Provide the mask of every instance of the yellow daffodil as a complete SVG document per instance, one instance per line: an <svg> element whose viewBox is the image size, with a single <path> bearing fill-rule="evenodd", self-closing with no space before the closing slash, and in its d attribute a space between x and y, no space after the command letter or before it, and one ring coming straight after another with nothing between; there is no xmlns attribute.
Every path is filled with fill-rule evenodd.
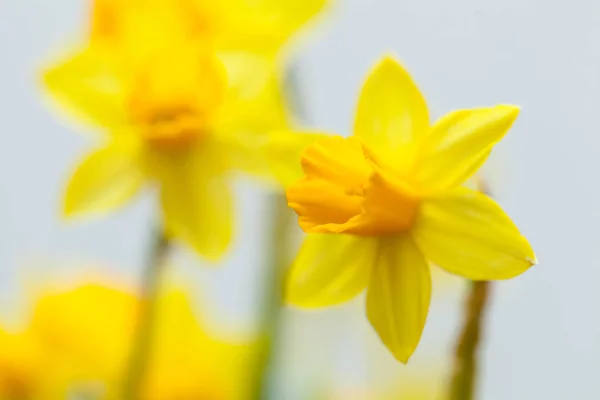
<svg viewBox="0 0 600 400"><path fill-rule="evenodd" d="M102 147L86 156L74 173L67 187L63 212L68 216L107 212L124 205L146 185L158 187L167 233L180 239L211 260L220 257L230 243L233 222L232 197L228 183L232 171L241 170L255 174L264 172L263 162L255 157L256 135L289 126L280 88L282 63L280 50L289 37L322 8L325 0L283 2L270 0L230 0L217 2L205 0L97 0L94 4L89 40L72 54L47 70L44 76L46 86L53 99L72 115L105 132Z"/></svg>
<svg viewBox="0 0 600 400"><path fill-rule="evenodd" d="M376 67L366 81L359 100L353 136L349 138L335 136L318 140L302 152L301 164L305 176L287 189L288 204L298 213L300 227L309 234L289 274L287 285L287 301L302 307L329 306L347 301L367 288L367 316L383 342L398 360L406 363L419 342L428 312L431 290L429 265L435 264L451 272L473 280L509 279L520 274L536 263L536 258L528 242L498 205L486 195L461 186L485 161L494 145L506 134L519 113L519 107L507 105L453 111L431 126L425 100L406 70L391 57L386 57Z"/></svg>
<svg viewBox="0 0 600 400"><path fill-rule="evenodd" d="M93 384L97 379L115 375L115 368L120 368L126 347L120 345L131 337L132 329L123 329L125 321L130 327L134 324L131 306L135 305L133 296L110 290L91 284L66 293L50 294L41 297L35 306L32 318L25 327L15 332L0 332L0 400L66 399L75 394L93 394L96 400L98 394L106 394L103 388Z"/></svg>
<svg viewBox="0 0 600 400"><path fill-rule="evenodd" d="M105 400L122 398L122 390L140 304L136 297L116 287L96 283L80 285L72 289L61 290L43 295L35 306L31 321L22 332L11 334L0 331L0 400L43 399L63 399L71 396ZM205 399L232 400L247 398L250 383L254 346L244 341L231 342L214 338L201 327L187 290L170 286L159 297L157 304L157 317L160 321L154 334L148 373L142 387L141 400Z"/></svg>
<svg viewBox="0 0 600 400"><path fill-rule="evenodd" d="M159 304L157 329L155 333L156 339L149 363L149 370L142 397L146 400L197 399L233 400L238 399L242 400L250 397L251 382L254 363L254 353L258 348L245 342L235 342L220 340L211 336L199 325L188 294L181 290L172 290L164 294Z"/></svg>
<svg viewBox="0 0 600 400"><path fill-rule="evenodd" d="M33 337L24 333L16 333L10 332L0 329L0 400L21 400L39 398L52 398L59 393L54 393L47 387L43 377L44 366L47 366L45 362L40 356L39 349Z"/></svg>
<svg viewBox="0 0 600 400"><path fill-rule="evenodd" d="M139 307L136 297L125 291L102 284L90 283L71 288L56 290L42 295L35 305L28 331L38 338L44 357L51 360L57 371L67 377L70 392L81 394L93 391L93 398L117 398L120 390L119 386L135 332Z"/></svg>

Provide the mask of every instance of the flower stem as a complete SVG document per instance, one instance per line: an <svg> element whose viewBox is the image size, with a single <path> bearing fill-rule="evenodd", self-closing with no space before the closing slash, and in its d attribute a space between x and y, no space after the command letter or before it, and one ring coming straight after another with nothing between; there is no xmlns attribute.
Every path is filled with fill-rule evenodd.
<svg viewBox="0 0 600 400"><path fill-rule="evenodd" d="M257 358L254 395L252 399L261 400L269 399L270 386L274 356L278 343L279 335L281 328L281 312L283 293L283 278L288 261L289 249L289 235L293 220L284 195L274 193L270 200L273 210L272 215L271 236L269 240L269 250L268 269L265 273L266 277L261 309L262 344Z"/></svg>
<svg viewBox="0 0 600 400"><path fill-rule="evenodd" d="M458 340L455 352L454 370L451 382L450 391L450 400L474 400L478 371L478 352L481 339L481 333L487 307L491 293L491 282L485 281L474 281L470 283L470 291L465 306L465 319L463 328Z"/></svg>
<svg viewBox="0 0 600 400"><path fill-rule="evenodd" d="M270 199L272 220L268 248L269 259L264 284L264 295L261 306L262 343L258 354L252 392L254 400L269 400L272 389L273 368L275 357L275 350L279 343L279 336L282 330L283 283L286 269L290 261L290 242L291 230L295 223L295 216L288 206L285 194L273 194ZM283 92L289 115L298 121L307 119L302 98L299 65L293 62L286 72L283 87Z"/></svg>
<svg viewBox="0 0 600 400"><path fill-rule="evenodd" d="M151 346L156 320L156 305L161 278L163 274L169 250L171 246L162 229L155 229L153 234L148 252L141 288L139 317L136 334L133 343L124 383L124 400L135 400L140 399L144 380L147 373L149 360L151 355Z"/></svg>

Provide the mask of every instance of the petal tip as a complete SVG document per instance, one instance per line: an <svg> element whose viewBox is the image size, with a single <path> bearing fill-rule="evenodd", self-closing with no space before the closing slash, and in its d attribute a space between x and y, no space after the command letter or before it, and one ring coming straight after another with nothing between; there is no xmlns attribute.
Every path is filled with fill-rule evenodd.
<svg viewBox="0 0 600 400"><path fill-rule="evenodd" d="M409 361L414 353L414 352L416 348L412 348L405 347L394 349L393 349L386 345L395 359L404 365L408 364Z"/></svg>
<svg viewBox="0 0 600 400"><path fill-rule="evenodd" d="M386 52L376 64L374 68L373 67L374 72L389 70L404 69L401 63L395 55L391 52Z"/></svg>
<svg viewBox="0 0 600 400"><path fill-rule="evenodd" d="M539 262L536 256L534 254L532 257L528 257L525 259L529 262L530 266L534 266L538 264Z"/></svg>
<svg viewBox="0 0 600 400"><path fill-rule="evenodd" d="M67 193L64 200L60 211L60 215L63 220L70 220L77 216L80 212L80 211L76 205L75 202L70 199L70 197Z"/></svg>
<svg viewBox="0 0 600 400"><path fill-rule="evenodd" d="M409 361L412 355L412 353L408 354L394 354L394 356L396 359L397 360L404 365L408 364Z"/></svg>
<svg viewBox="0 0 600 400"><path fill-rule="evenodd" d="M498 108L502 109L506 112L507 116L508 116L514 119L519 115L521 110L521 106L517 105L507 104L503 104L498 106Z"/></svg>

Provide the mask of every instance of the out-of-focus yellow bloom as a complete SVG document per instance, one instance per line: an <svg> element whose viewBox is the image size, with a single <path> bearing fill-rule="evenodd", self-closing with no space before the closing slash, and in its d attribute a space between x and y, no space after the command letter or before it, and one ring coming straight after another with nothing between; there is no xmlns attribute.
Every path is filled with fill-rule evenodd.
<svg viewBox="0 0 600 400"><path fill-rule="evenodd" d="M0 400L39 399L61 399L74 395L97 399L119 399L121 396L140 304L134 296L121 290L99 284L86 284L73 289L45 295L36 304L30 324L24 332L16 334L0 333ZM253 346L243 342L231 343L215 339L202 329L185 290L170 287L159 298L157 305L157 328L154 334L148 374L143 385L142 400L212 399L216 400L245 399L249 389Z"/></svg>
<svg viewBox="0 0 600 400"><path fill-rule="evenodd" d="M473 280L508 279L520 274L537 262L532 248L509 218L493 200L481 193L461 186L485 161L492 148L509 130L519 111L518 107L506 105L455 111L431 125L425 100L406 70L394 58L387 57L378 64L365 83L359 101L353 136L346 139L336 136L317 141L303 152L301 163L305 176L287 189L288 204L299 214L299 225L309 234L288 277L286 300L301 307L321 307L345 302L367 288L367 316L385 344L398 360L406 363L418 344L427 316L431 291L429 264L435 264L451 272Z"/></svg>
<svg viewBox="0 0 600 400"><path fill-rule="evenodd" d="M143 400L207 399L224 400L249 398L253 374L255 346L244 343L234 343L218 340L210 336L200 327L187 294L181 291L166 292L159 304L157 319L159 323L156 329L156 340L151 358L149 362L150 368L143 394Z"/></svg>
<svg viewBox="0 0 600 400"><path fill-rule="evenodd" d="M135 296L121 290L98 284L86 284L70 289L49 293L41 297L35 306L31 322L28 329L30 334L36 335L44 355L48 359L68 378L69 390L76 393L95 391L94 395L103 398L117 398L121 388L119 387L130 350L131 341L135 334L139 304Z"/></svg>
<svg viewBox="0 0 600 400"><path fill-rule="evenodd" d="M125 204L148 183L158 185L167 233L180 239L211 260L220 257L230 243L233 222L232 201L228 180L232 171L239 170L255 174L265 173L264 162L257 157L258 134L288 127L288 120L281 92L282 46L295 32L322 8L325 0L294 1L248 0L209 1L205 0L95 0L89 41L78 50L47 70L44 76L46 86L53 98L72 115L106 132L103 146L85 157L73 175L66 190L63 212L68 216L107 212Z"/></svg>
<svg viewBox="0 0 600 400"><path fill-rule="evenodd" d="M44 367L48 365L42 357L37 344L32 336L24 333L14 333L0 330L0 400L15 400L41 398L51 398L60 393L54 393L53 388L48 386L47 380L44 380Z"/></svg>
<svg viewBox="0 0 600 400"><path fill-rule="evenodd" d="M129 347L129 339L133 336L137 303L134 297L123 292L96 285L85 285L70 291L44 295L36 303L31 320L23 330L15 333L1 333L0 338L0 400L41 399L65 399L71 394L93 391L94 398L109 398L106 388L116 388L118 374Z"/></svg>

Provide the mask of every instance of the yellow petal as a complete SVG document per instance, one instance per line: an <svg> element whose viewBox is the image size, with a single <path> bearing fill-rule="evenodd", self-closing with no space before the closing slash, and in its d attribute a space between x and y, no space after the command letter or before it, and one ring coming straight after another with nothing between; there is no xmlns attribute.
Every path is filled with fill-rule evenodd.
<svg viewBox="0 0 600 400"><path fill-rule="evenodd" d="M222 53L219 57L223 64L228 78L228 86L215 123L217 133L232 134L265 133L275 130L287 129L289 125L289 118L286 108L286 104L282 92L282 74L278 64L274 58L261 56L247 52L238 52L234 53Z"/></svg>
<svg viewBox="0 0 600 400"><path fill-rule="evenodd" d="M533 251L526 238L522 236L510 219L494 201L485 195L469 189L459 188L447 196L424 201L421 207L421 211L412 233L414 239L428 260L451 272L473 280L488 280L512 278L522 273L537 262Z"/></svg>
<svg viewBox="0 0 600 400"><path fill-rule="evenodd" d="M301 157L304 151L312 144L318 140L326 138L328 134L313 132L302 132L294 133L287 131L275 131L265 136L262 147L263 155L266 159L271 172L282 186L287 187L302 178L304 174L301 167Z"/></svg>
<svg viewBox="0 0 600 400"><path fill-rule="evenodd" d="M429 267L421 252L410 238L405 236L401 238L390 238L380 239L377 260L367 291L367 314L371 323L386 346L399 361L406 363L418 345L426 321L431 295L431 281Z"/></svg>
<svg viewBox="0 0 600 400"><path fill-rule="evenodd" d="M461 184L476 172L487 158L492 148L508 131L519 114L519 107L507 105L499 105L494 107L455 111L447 115L435 124L423 146L417 170L417 180L421 182L427 192L434 192L454 187Z"/></svg>
<svg viewBox="0 0 600 400"><path fill-rule="evenodd" d="M351 299L360 293L366 287L370 277L377 244L377 240L373 238L365 238L348 235L308 235L288 275L286 289L286 301L297 306L311 308L328 306L342 303Z"/></svg>
<svg viewBox="0 0 600 400"><path fill-rule="evenodd" d="M126 1L114 0L93 0L90 39L92 43L111 47L114 50L123 50L121 56L126 58L143 56L154 47L166 49L175 43L188 40L202 38L205 42L208 35L212 29L211 25L216 16L212 12L211 7L205 7L202 13L198 11L194 0L173 0L169 1L161 0Z"/></svg>
<svg viewBox="0 0 600 400"><path fill-rule="evenodd" d="M211 129L206 127L213 119L223 100L227 80L225 70L220 60L214 55L201 46L196 46L188 42L173 44L167 49L162 50L156 49L141 59L139 65L133 65L127 80L128 98L128 106L131 116L136 122L145 123L162 119L168 119L171 113L175 115L188 113L194 115L204 129Z"/></svg>
<svg viewBox="0 0 600 400"><path fill-rule="evenodd" d="M298 30L324 8L327 0L289 0L285 1L277 0L234 0L224 2L219 13L222 19L216 38L219 48L234 50L245 49L255 52L273 52L277 50Z"/></svg>
<svg viewBox="0 0 600 400"><path fill-rule="evenodd" d="M45 71L43 76L46 89L61 108L78 121L89 124L95 127L110 128L117 128L126 124L127 120L124 107L125 103L122 90L115 65L103 51L91 47L79 51L63 61L51 67Z"/></svg>
<svg viewBox="0 0 600 400"><path fill-rule="evenodd" d="M416 139L426 134L429 129L429 114L424 98L409 74L397 61L390 57L385 57L374 69L368 77L360 95L354 129L354 134L360 136L370 145L383 151L391 152L411 143Z"/></svg>
<svg viewBox="0 0 600 400"><path fill-rule="evenodd" d="M148 361L148 370L141 398L148 400L181 399L237 399L246 398L251 376L248 366L254 359L255 347L244 335L229 338L227 334L214 337L205 330L205 314L196 312L199 305L196 297L191 290L169 285L161 290L156 306L156 320L160 321L153 332L153 340L151 357ZM213 305L201 303L200 308Z"/></svg>
<svg viewBox="0 0 600 400"><path fill-rule="evenodd" d="M88 155L75 171L67 186L64 202L64 213L67 217L92 213L102 213L111 211L125 204L138 192L144 181L144 174L141 160L142 150L138 142L124 139L115 139L111 144Z"/></svg>
<svg viewBox="0 0 600 400"><path fill-rule="evenodd" d="M0 399L7 399L30 398L48 393L42 389L43 383L51 379L41 379L48 373L44 369L50 366L46 356L45 358L37 345L36 337L28 332L9 332L0 327ZM66 388L63 387L59 394L65 395Z"/></svg>
<svg viewBox="0 0 600 400"><path fill-rule="evenodd" d="M125 18L134 2L124 2L117 0L95 0L92 4L90 30L90 41L98 43L117 39L122 33L123 26L125 23Z"/></svg>
<svg viewBox="0 0 600 400"><path fill-rule="evenodd" d="M31 329L38 337L43 348L54 360L53 371L68 368L71 378L96 380L110 382L122 368L124 354L128 354L135 327L136 315L138 304L135 297L128 293L115 288L92 283L65 290L61 287L60 291L44 294L35 306L31 322Z"/></svg>
<svg viewBox="0 0 600 400"><path fill-rule="evenodd" d="M227 249L231 241L233 220L233 206L232 197L226 179L226 157L218 146L206 138L198 146L187 149L176 149L173 154L155 154L156 158L152 162L157 171L161 186L161 200L167 232L171 235L180 239L203 256L211 260L219 259Z"/></svg>

